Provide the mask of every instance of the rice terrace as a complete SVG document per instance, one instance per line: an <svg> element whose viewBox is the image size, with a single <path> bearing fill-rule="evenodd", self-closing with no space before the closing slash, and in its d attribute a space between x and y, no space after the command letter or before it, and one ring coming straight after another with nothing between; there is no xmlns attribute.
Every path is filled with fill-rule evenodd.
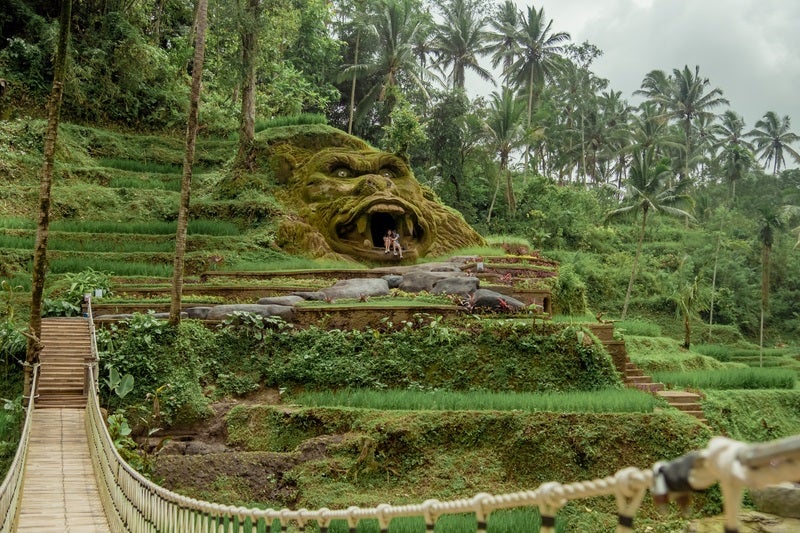
<svg viewBox="0 0 800 533"><path fill-rule="evenodd" d="M210 2L55 2L51 7L23 0L4 7L0 48L0 393L0 531L327 532L769 532L800 531L800 240L800 172L797 134L771 110L750 130L712 83L690 66L647 73L635 107L589 68L602 51L554 30L542 7L478 0L375 0ZM463 71L480 72L478 59L503 71L491 96L471 98ZM476 49L456 54L457 30L475 29Z"/></svg>

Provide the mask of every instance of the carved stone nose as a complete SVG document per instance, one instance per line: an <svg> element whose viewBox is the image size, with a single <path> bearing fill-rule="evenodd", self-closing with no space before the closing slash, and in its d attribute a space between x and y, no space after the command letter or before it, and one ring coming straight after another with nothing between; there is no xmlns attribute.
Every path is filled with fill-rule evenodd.
<svg viewBox="0 0 800 533"><path fill-rule="evenodd" d="M368 195L372 194L376 192L383 191L393 187L393 183L391 179L375 174L370 174L364 176L354 192L357 194Z"/></svg>

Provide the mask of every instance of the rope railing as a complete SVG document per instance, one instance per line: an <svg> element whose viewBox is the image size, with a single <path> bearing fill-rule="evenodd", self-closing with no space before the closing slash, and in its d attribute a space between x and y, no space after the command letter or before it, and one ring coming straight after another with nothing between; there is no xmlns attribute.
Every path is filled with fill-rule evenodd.
<svg viewBox="0 0 800 533"><path fill-rule="evenodd" d="M35 401L39 372L39 364L35 364L32 369L31 394L27 399L26 415L19 442L12 462L0 488L0 528L0 533L10 532L16 530L16 522L19 511L19 503L32 423L32 418L35 407Z"/></svg>
<svg viewBox="0 0 800 533"><path fill-rule="evenodd" d="M758 488L785 481L800 481L800 436L760 445L750 445L723 437L713 437L707 448L694 452L670 462L658 463L649 469L626 468L607 478L563 484L555 482L546 483L533 490L499 495L480 493L471 498L448 501L428 500L420 504L406 505L381 504L373 508L350 507L346 509L291 510L255 509L211 503L179 495L149 481L125 462L114 447L101 416L96 391L92 386L86 416L91 451L104 507L113 531L153 532L174 531L186 532L213 531L240 532L269 531L273 522L278 521L284 531L291 523L301 528L316 522L321 532L326 532L333 521L344 521L353 532L361 520L377 520L381 531L387 531L391 520L400 517L423 517L427 531L432 531L438 519L445 515L472 513L477 517L477 532L485 532L489 515L496 510L534 506L540 509L542 526L540 530L546 533L554 531L556 514L568 501L599 496L615 496L618 513L617 532L632 532L634 517L648 489L656 500L665 501L679 494L705 489L717 481L721 484L725 505L726 533L736 532L738 527L736 520L744 488Z"/></svg>

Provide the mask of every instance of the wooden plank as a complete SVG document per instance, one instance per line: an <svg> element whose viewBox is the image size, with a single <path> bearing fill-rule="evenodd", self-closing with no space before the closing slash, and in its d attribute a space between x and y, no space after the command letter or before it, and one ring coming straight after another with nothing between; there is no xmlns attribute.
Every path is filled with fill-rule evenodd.
<svg viewBox="0 0 800 533"><path fill-rule="evenodd" d="M21 498L21 507L17 532L39 532L48 531L92 533L109 532L109 526L103 510L91 463L85 427L85 411L80 409L36 409L34 413Z"/></svg>

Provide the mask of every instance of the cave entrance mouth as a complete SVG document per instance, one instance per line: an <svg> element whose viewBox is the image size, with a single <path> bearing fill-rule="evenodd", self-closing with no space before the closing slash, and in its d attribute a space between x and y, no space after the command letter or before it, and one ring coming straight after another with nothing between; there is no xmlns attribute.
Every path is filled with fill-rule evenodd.
<svg viewBox="0 0 800 533"><path fill-rule="evenodd" d="M371 217L370 226L372 241L374 246L379 247L384 247L384 237L387 231L391 229L396 229L396 223L390 214L386 213L374 213Z"/></svg>

